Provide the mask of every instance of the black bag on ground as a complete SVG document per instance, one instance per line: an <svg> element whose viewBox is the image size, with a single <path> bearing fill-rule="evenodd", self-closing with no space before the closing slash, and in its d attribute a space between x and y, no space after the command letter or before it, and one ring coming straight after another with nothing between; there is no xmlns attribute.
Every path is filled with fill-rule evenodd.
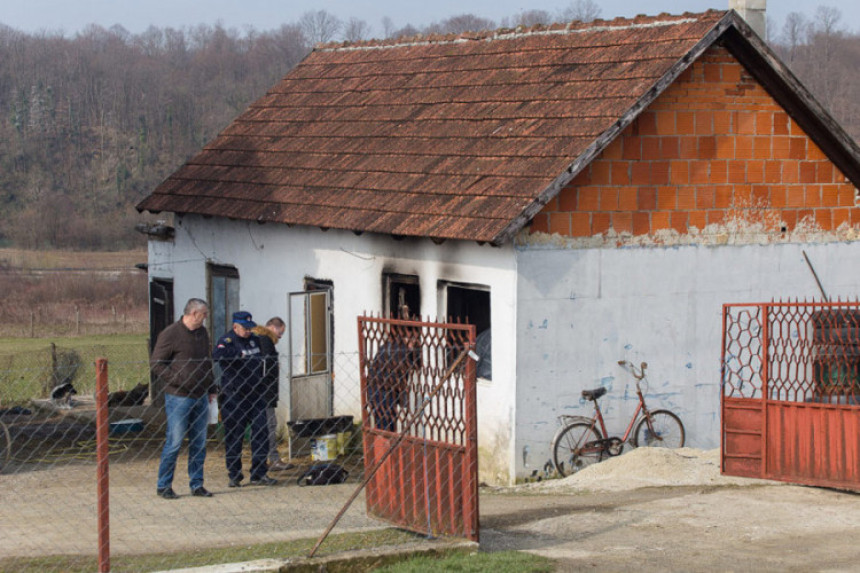
<svg viewBox="0 0 860 573"><path fill-rule="evenodd" d="M326 485L343 483L348 478L348 472L339 465L334 463L315 464L298 477L297 482L300 486L313 485Z"/></svg>

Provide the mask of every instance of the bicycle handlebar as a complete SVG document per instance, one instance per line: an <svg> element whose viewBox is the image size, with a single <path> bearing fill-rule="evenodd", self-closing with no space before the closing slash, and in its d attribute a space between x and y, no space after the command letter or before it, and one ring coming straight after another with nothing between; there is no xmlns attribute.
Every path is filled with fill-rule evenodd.
<svg viewBox="0 0 860 573"><path fill-rule="evenodd" d="M645 376L645 371L648 365L647 362L641 362L640 366L637 373L637 368L630 362L626 360L619 360L618 364L624 368L629 370L634 377L637 381L642 380Z"/></svg>

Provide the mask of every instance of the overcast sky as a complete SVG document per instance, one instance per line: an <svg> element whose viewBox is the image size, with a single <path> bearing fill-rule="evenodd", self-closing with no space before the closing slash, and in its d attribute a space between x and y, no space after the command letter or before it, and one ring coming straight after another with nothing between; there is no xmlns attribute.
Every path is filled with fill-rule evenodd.
<svg viewBox="0 0 860 573"><path fill-rule="evenodd" d="M262 30L271 30L283 24L295 22L307 11L324 9L343 20L355 17L365 20L372 28L373 35L381 35L381 19L387 15L398 29L408 24L419 27L459 14L470 13L499 22L506 17L511 17L525 10L540 9L554 14L571 3L567 0L425 0L418 2L405 0L99 0L0 0L0 23L25 32L61 32L70 37L90 23L108 28L117 23L132 33L140 33L151 25L176 28L220 22L223 26L241 30L249 26ZM639 13L654 14L704 11L710 8L725 9L729 0L593 0L602 9L602 17L633 16ZM841 11L843 29L856 32L860 29L860 0L770 0L768 10L773 33L781 30L785 15L791 12L800 12L812 18L816 7L820 5L831 6Z"/></svg>

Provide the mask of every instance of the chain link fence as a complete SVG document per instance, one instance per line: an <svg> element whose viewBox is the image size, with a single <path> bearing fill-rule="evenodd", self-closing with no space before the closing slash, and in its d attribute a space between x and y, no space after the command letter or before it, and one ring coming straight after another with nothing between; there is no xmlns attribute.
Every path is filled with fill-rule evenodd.
<svg viewBox="0 0 860 573"><path fill-rule="evenodd" d="M186 440L179 452L171 485L178 498L170 500L156 494L167 429L163 388L146 359L129 359L147 348L70 349L54 346L24 359L7 360L0 377L0 571L94 571L99 567L99 552L107 550L112 571L150 571L236 560L211 551L261 547L267 557L283 557L283 542L318 539L338 515L332 539L321 546L320 556L339 534L358 534L355 540L336 544L337 550L365 548L368 536L394 534L414 540L409 533L392 531L385 522L368 517L364 490L340 516L365 478L364 441L361 425L361 366L358 354L335 354L323 375L294 378L280 393L274 451L270 450L269 428L252 415L238 418L241 428L227 427L222 393L219 412L206 408L203 483L213 497L192 495L194 467L189 461L190 447ZM107 473L109 496L100 505L96 356L107 356ZM241 446L238 452L243 480L231 484L226 445L238 434ZM292 363L306 358L279 356L283 379ZM109 534L99 538L100 511L107 511ZM259 405L242 402L238 408L251 411ZM276 482L258 476L262 454L264 475ZM421 487L430 497L437 490Z"/></svg>

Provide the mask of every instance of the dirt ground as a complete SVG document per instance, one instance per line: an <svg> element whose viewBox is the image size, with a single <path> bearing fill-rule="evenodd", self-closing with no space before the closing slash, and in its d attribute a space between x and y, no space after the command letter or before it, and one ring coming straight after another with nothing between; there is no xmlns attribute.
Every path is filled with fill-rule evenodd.
<svg viewBox="0 0 860 573"><path fill-rule="evenodd" d="M481 548L490 551L506 549L524 550L556 559L561 571L618 571L630 569L643 571L860 571L860 495L855 493L719 476L717 452L677 451L641 449L589 468L595 475L575 476L547 483L487 491L481 498Z"/></svg>

